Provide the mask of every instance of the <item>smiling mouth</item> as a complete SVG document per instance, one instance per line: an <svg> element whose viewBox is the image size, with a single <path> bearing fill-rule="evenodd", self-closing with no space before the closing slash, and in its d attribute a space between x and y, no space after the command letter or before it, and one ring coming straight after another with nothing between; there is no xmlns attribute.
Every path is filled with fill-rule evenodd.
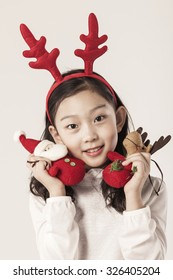
<svg viewBox="0 0 173 280"><path fill-rule="evenodd" d="M101 146L89 149L84 151L85 153L91 156L95 156L100 154L102 152L104 145Z"/></svg>

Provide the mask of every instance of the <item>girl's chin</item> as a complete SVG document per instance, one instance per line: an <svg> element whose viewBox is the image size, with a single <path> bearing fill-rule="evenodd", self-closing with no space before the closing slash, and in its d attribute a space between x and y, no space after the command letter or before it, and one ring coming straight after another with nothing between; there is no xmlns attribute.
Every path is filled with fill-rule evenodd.
<svg viewBox="0 0 173 280"><path fill-rule="evenodd" d="M108 165L109 161L107 158L102 164L94 164L90 165L86 163L86 171L87 171L93 168L102 168L102 169L106 167Z"/></svg>

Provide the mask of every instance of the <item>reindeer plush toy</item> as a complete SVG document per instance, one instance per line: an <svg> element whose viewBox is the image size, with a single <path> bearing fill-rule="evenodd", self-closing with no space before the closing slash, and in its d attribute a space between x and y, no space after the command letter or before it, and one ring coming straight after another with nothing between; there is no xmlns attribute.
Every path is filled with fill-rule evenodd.
<svg viewBox="0 0 173 280"><path fill-rule="evenodd" d="M132 177L137 170L134 166L132 170L132 165L130 164L127 166L123 166L122 163L126 158L126 157L116 152L108 152L108 157L111 161L111 162L103 171L103 180L110 186L115 188L119 188L124 187L124 186ZM129 133L127 136L124 140L123 143L124 148L126 149L127 155L130 155L139 152L147 152L151 154L155 153L156 151L160 149L164 146L170 141L171 137L169 134L165 139L163 136L158 139L160 140L156 141L153 145L150 144L150 140L146 140L147 136L146 132L142 133L142 128L137 129L139 130Z"/></svg>

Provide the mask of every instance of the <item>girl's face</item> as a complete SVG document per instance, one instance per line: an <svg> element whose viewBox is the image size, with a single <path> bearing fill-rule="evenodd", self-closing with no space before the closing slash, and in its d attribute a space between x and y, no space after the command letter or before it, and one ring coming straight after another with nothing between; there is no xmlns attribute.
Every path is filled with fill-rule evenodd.
<svg viewBox="0 0 173 280"><path fill-rule="evenodd" d="M84 161L88 167L100 167L106 162L108 151L113 151L117 145L118 135L117 133L121 130L120 126L123 126L124 122L120 116L118 116L118 131L117 130L117 114L122 115L121 109L125 113L124 107L120 107L116 114L110 103L97 93L89 90L85 90L63 100L60 104L56 113L55 122L56 129L51 125L49 129L56 143L63 142L67 147L70 153L75 157Z"/></svg>

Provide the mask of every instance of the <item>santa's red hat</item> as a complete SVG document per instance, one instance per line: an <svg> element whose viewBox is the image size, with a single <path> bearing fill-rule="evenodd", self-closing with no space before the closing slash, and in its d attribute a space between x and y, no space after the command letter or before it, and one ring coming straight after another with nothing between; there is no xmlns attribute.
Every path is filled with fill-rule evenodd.
<svg viewBox="0 0 173 280"><path fill-rule="evenodd" d="M32 154L33 154L36 147L36 146L42 141L29 138L26 138L26 136L25 132L21 131L16 131L14 135L14 140L17 141L15 142L20 141L22 145L23 145L26 150L27 150Z"/></svg>

